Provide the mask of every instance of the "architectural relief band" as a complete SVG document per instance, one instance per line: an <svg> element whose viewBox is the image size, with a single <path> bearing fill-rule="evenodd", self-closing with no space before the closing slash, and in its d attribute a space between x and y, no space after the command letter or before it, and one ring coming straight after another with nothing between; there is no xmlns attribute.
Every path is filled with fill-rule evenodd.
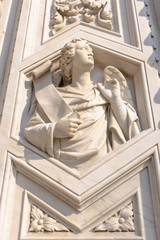
<svg viewBox="0 0 160 240"><path fill-rule="evenodd" d="M101 26L107 29L112 30L112 11L110 5L110 1L106 0L107 1L97 0L72 0L74 1L68 0L55 0L57 1L53 1L52 7L53 11L51 18L51 24L53 28L52 31L52 35L55 35L58 31L62 29L67 25L71 24L78 21L82 21L88 23L93 23L96 25Z"/></svg>
<svg viewBox="0 0 160 240"><path fill-rule="evenodd" d="M122 209L102 223L90 231L93 232L135 232L134 221L133 204L131 203L126 206L126 207ZM31 205L30 220L29 232L69 232L71 231L62 224L51 217L49 216L33 204Z"/></svg>
<svg viewBox="0 0 160 240"><path fill-rule="evenodd" d="M26 137L30 143L67 165L78 169L85 161L97 161L102 157L140 132L137 125L138 119L136 112L128 101L126 103L126 97L129 93L129 89L126 80L120 71L114 67L108 65L104 70L104 76L103 83L94 84L90 75L94 65L94 58L92 50L87 41L80 39L74 39L63 47L61 51L61 55L59 65L61 69L56 71L56 67L52 67L50 62L45 63L33 72L34 78L34 83L36 102L32 110L31 116L25 129ZM51 69L53 73L51 79L51 73L46 70Z"/></svg>

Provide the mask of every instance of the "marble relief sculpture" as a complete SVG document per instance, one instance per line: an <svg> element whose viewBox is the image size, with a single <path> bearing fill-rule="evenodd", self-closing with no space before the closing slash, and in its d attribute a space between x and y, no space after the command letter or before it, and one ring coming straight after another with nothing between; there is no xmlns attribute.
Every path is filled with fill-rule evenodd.
<svg viewBox="0 0 160 240"><path fill-rule="evenodd" d="M111 217L109 218L98 226L93 229L92 231L95 232L133 232L135 231L134 220L133 204L131 203L124 208L119 211Z"/></svg>
<svg viewBox="0 0 160 240"><path fill-rule="evenodd" d="M139 133L139 130L137 125L138 119L136 112L130 104L125 101L125 93L128 88L126 80L120 71L114 67L108 65L104 70L104 83L94 84L91 79L91 72L94 66L94 59L92 50L87 41L80 39L74 39L63 47L61 51L61 56L59 64L61 71L53 73L53 81L47 84L48 79L51 74L47 75L38 76L34 78L34 83L36 99L36 106L34 111L27 124L25 131L27 140L32 144L70 167L79 168L85 161L99 161L103 156Z"/></svg>
<svg viewBox="0 0 160 240"><path fill-rule="evenodd" d="M36 206L32 204L31 206L30 221L29 232L69 232L69 229L68 229L63 225L51 217L49 216L37 207Z"/></svg>
<svg viewBox="0 0 160 240"><path fill-rule="evenodd" d="M82 21L88 23L93 23L96 25L101 26L107 29L112 30L112 12L109 1L97 0L55 0L57 1L53 1L53 5L52 6L53 12L51 16L52 34L53 35L55 35L59 30L63 29L65 25L68 25L78 21Z"/></svg>

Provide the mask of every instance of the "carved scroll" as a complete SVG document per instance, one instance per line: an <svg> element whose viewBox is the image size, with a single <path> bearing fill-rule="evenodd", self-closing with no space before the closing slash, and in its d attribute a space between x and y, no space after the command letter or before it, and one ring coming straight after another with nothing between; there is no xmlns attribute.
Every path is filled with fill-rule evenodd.
<svg viewBox="0 0 160 240"><path fill-rule="evenodd" d="M53 35L55 35L58 31L62 29L67 25L71 24L78 21L83 21L89 23L93 23L93 24L101 26L107 29L112 30L112 11L110 5L110 0L103 1L101 0L55 0L54 2L53 0L52 8L53 12L51 16L52 34Z"/></svg>
<svg viewBox="0 0 160 240"><path fill-rule="evenodd" d="M69 232L69 229L68 229L63 225L54 219L50 217L37 207L34 205L31 206L30 221L29 232L63 232Z"/></svg>
<svg viewBox="0 0 160 240"><path fill-rule="evenodd" d="M133 205L131 202L130 204L121 210L119 211L114 215L96 227L91 231L93 232L135 232L134 221Z"/></svg>

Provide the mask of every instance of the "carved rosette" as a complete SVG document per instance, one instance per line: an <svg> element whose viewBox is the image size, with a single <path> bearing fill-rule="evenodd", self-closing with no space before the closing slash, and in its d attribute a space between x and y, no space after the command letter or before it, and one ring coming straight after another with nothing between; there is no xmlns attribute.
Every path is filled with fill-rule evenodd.
<svg viewBox="0 0 160 240"><path fill-rule="evenodd" d="M110 5L110 0L104 0L106 1L100 0L55 0L52 5L53 13L51 16L52 34L53 35L55 35L59 30L63 29L65 25L68 25L73 23L79 20L79 21L83 21L89 23L93 23L97 25L101 26L107 29L112 30L112 11Z"/></svg>
<svg viewBox="0 0 160 240"><path fill-rule="evenodd" d="M37 207L36 206L32 204L31 206L30 221L29 232L56 232L69 232L69 229L68 229L63 225L54 219L50 217Z"/></svg>
<svg viewBox="0 0 160 240"><path fill-rule="evenodd" d="M133 205L131 202L127 207L124 208L108 219L101 224L96 227L91 231L93 232L133 232L135 231L134 222Z"/></svg>

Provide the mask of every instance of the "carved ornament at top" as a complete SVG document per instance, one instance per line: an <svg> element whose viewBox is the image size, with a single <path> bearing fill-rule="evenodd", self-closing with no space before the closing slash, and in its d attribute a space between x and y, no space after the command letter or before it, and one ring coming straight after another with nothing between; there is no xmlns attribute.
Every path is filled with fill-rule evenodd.
<svg viewBox="0 0 160 240"><path fill-rule="evenodd" d="M93 24L101 26L107 29L112 30L112 11L110 5L110 1L96 0L57 0L53 2L53 13L51 17L52 32L53 36L58 31L64 28L65 25L68 25L78 21L83 21L89 23L93 23Z"/></svg>

